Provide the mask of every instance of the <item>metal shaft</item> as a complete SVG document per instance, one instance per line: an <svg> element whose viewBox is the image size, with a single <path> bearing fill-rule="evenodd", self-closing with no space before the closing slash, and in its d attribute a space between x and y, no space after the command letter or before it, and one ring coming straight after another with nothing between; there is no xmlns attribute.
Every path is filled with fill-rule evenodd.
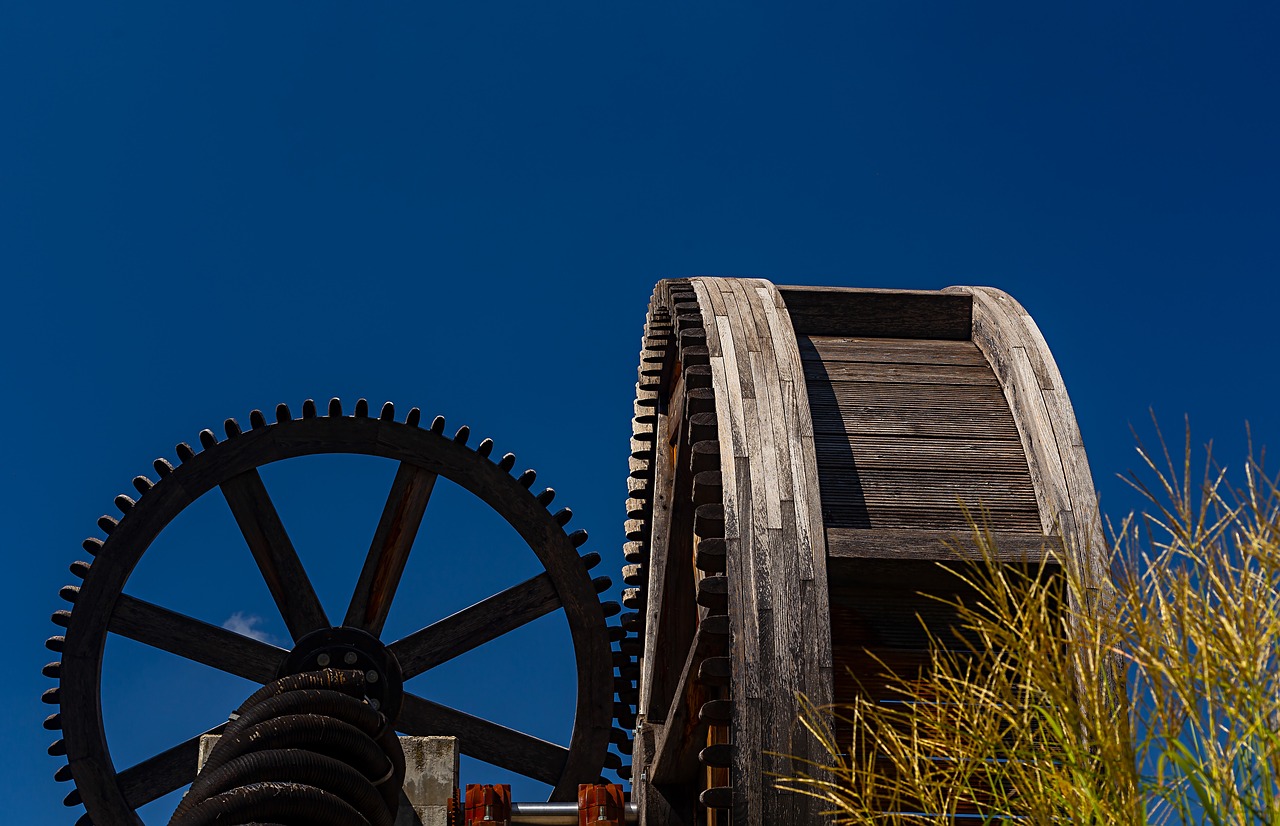
<svg viewBox="0 0 1280 826"><path fill-rule="evenodd" d="M512 802L511 807L511 826L523 825L532 826L578 826L579 820L577 803L522 803ZM635 803L627 803L625 811L625 820L627 824L636 824L638 820L638 810Z"/></svg>

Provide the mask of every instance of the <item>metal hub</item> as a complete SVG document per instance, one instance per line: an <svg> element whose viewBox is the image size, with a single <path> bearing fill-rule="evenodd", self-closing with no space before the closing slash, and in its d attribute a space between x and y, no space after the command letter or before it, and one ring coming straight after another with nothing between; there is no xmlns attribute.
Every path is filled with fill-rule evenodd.
<svg viewBox="0 0 1280 826"><path fill-rule="evenodd" d="M357 670L365 673L367 697L371 706L393 720L398 718L402 701L402 672L399 662L380 640L361 629L344 626L314 631L302 637L281 664L278 676L322 669Z"/></svg>

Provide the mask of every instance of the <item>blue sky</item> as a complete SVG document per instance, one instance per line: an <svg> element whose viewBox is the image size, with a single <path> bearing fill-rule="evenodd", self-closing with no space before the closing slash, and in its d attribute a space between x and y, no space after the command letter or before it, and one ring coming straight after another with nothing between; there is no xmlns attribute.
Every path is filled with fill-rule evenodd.
<svg viewBox="0 0 1280 826"><path fill-rule="evenodd" d="M41 723L48 617L96 519L150 462L229 416L332 396L420 407L512 451L560 494L617 580L635 357L648 296L658 278L704 274L770 277L778 283L923 288L982 283L1007 289L1031 311L1056 355L1074 402L1106 511L1116 517L1137 504L1115 476L1135 466L1130 425L1150 436L1149 408L1177 435L1187 414L1195 435L1238 467L1248 421L1257 444L1280 445L1280 394L1275 366L1280 53L1273 47L1280 15L1271 4L797 3L315 4L88 4L10 4L0 19L0 264L5 286L3 385L4 608L11 654L0 693L1 789L11 823L71 824ZM201 501L177 521L137 568L129 592L220 624L237 622L280 642L286 634L220 500ZM331 614L344 606L392 474L390 465L352 459L267 468L263 475ZM493 516L457 492L435 495L387 631L404 633L532 574L535 560ZM552 617L469 661L422 677L419 691L551 739L565 739L572 714L572 661L563 622ZM107 649L104 713L119 766L214 723L245 696L247 685L124 643ZM464 783L501 779L483 766L467 766Z"/></svg>

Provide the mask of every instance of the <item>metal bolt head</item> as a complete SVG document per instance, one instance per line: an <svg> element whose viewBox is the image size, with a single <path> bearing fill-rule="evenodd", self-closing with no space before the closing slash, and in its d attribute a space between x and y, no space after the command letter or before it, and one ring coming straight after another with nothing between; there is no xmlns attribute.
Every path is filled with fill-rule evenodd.
<svg viewBox="0 0 1280 826"><path fill-rule="evenodd" d="M368 683L372 684L378 682L379 678L378 671L370 669L365 674L365 678Z"/></svg>
<svg viewBox="0 0 1280 826"><path fill-rule="evenodd" d="M329 665L331 661L330 655L327 653L320 653L317 657L317 664L321 667L325 667Z"/></svg>
<svg viewBox="0 0 1280 826"><path fill-rule="evenodd" d="M355 651L348 651L343 658L344 662L348 665L353 665L357 662L358 656Z"/></svg>
<svg viewBox="0 0 1280 826"><path fill-rule="evenodd" d="M380 702L375 698L368 698L368 702L371 708L376 711L380 708Z"/></svg>

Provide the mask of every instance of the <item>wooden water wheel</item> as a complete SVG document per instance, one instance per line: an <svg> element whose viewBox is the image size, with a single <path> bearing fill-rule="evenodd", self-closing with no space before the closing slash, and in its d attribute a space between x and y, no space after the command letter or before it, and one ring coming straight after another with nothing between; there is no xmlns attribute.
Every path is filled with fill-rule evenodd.
<svg viewBox="0 0 1280 826"><path fill-rule="evenodd" d="M1098 573L1104 550L1092 480L1071 405L1056 366L1034 322L1010 296L992 288L954 287L939 292L780 287L759 279L695 278L660 282L647 315L637 388L628 509L623 627L635 634L623 649L639 653L627 699L637 708L632 778L642 823L805 824L819 822L818 803L774 789L769 774L788 772L787 756L822 759L796 725L800 693L819 706L876 688L874 655L899 668L917 667L928 659L917 613L929 624L947 621L920 592L943 587L935 561L955 557L944 541L963 544L970 533L969 509L985 514L1002 555L1019 560L1065 544L1077 558L1050 557Z"/></svg>

